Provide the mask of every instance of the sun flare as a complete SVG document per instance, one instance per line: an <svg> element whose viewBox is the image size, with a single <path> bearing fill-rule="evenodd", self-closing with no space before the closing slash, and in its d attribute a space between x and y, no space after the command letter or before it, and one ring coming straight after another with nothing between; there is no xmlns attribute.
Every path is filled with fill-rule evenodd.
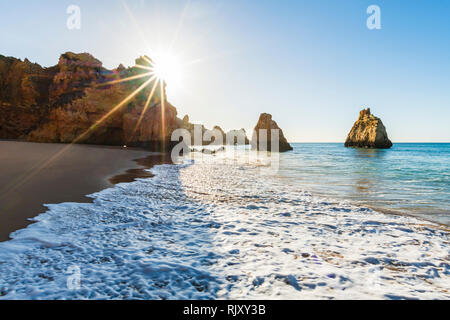
<svg viewBox="0 0 450 320"><path fill-rule="evenodd" d="M166 82L168 86L178 88L181 84L181 65L177 57L171 54L163 54L154 56L154 64L153 71L155 76L160 80Z"/></svg>

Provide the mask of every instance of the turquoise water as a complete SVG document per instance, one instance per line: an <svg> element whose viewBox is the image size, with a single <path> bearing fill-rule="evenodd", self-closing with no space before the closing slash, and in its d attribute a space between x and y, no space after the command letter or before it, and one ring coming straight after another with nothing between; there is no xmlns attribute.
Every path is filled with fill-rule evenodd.
<svg viewBox="0 0 450 320"><path fill-rule="evenodd" d="M295 179L306 190L319 195L337 199L348 200L354 203L371 207L383 211L404 213L423 217L430 220L450 225L450 143L398 143L388 150L358 149L346 148L340 143L295 143L293 152L283 154L280 160L280 174L290 179Z"/></svg>

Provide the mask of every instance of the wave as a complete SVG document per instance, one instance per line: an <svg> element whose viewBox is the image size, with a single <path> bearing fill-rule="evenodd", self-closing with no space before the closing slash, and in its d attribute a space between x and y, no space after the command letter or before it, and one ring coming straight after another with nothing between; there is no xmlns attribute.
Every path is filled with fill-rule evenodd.
<svg viewBox="0 0 450 320"><path fill-rule="evenodd" d="M156 177L118 185L92 195L93 204L68 203L48 205L48 211L34 219L36 223L14 233L11 241L0 243L0 299L292 299L425 298L449 298L449 233L435 225L410 217L386 215L367 208L313 196L298 184L289 183L259 165L217 161L217 157L207 156L206 160L174 165L159 165L150 170Z"/></svg>

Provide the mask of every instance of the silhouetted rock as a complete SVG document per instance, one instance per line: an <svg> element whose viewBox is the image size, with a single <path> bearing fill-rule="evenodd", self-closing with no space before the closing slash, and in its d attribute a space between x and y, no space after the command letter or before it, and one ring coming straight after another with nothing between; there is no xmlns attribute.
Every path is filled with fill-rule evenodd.
<svg viewBox="0 0 450 320"><path fill-rule="evenodd" d="M227 133L226 143L232 145L248 145L251 143L250 142L246 134L246 133L245 129L241 129L239 130L232 130Z"/></svg>
<svg viewBox="0 0 450 320"><path fill-rule="evenodd" d="M213 127L213 130L218 130L216 131L220 132L221 135L225 137L226 134L225 133L221 127L216 125L216 126Z"/></svg>
<svg viewBox="0 0 450 320"><path fill-rule="evenodd" d="M383 149L392 148L392 143L389 139L385 127L380 119L371 114L370 107L361 111L358 119L355 123L347 137L345 143L345 147L377 148Z"/></svg>
<svg viewBox="0 0 450 320"><path fill-rule="evenodd" d="M279 147L278 152L284 152L293 150L292 146L288 143L282 131L278 126L276 122L272 120L272 115L265 113L261 114L258 122L254 129L254 134L252 140L252 148L261 151L272 151L272 144L278 144ZM278 142L275 136L272 135L272 130L278 130Z"/></svg>
<svg viewBox="0 0 450 320"><path fill-rule="evenodd" d="M224 145L226 140L226 135L222 128L221 127L216 125L213 128L210 132L211 137L212 135L211 143L215 145Z"/></svg>
<svg viewBox="0 0 450 320"><path fill-rule="evenodd" d="M187 115L183 117L183 119L178 121L179 128L184 129L188 131L191 137L190 145L204 145L202 146L211 145L223 145L225 140L225 134L223 130L218 126L214 126L213 130L207 129L203 124L194 124L189 122L189 118Z"/></svg>

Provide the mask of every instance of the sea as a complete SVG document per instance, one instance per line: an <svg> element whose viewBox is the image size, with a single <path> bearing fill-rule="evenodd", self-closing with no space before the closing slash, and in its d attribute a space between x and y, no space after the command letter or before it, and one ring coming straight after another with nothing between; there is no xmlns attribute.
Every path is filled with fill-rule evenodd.
<svg viewBox="0 0 450 320"><path fill-rule="evenodd" d="M346 199L357 205L367 206L388 213L410 214L450 226L450 143L397 143L390 149L374 149L346 148L340 143L318 143L312 144L298 143L293 145L294 151L283 155L280 161L280 174L293 179L306 190L320 196L338 199Z"/></svg>
<svg viewBox="0 0 450 320"><path fill-rule="evenodd" d="M71 203L47 204L48 210L35 218L33 224L12 234L12 240L0 244L0 299L450 299L450 231L448 227L450 211L450 144L395 144L391 150L347 149L341 144L303 144L293 144L294 150L274 158L262 157L246 148L227 148L226 152L212 154L194 153L173 164L158 165L150 169L154 177L121 184L91 195L94 203Z"/></svg>

